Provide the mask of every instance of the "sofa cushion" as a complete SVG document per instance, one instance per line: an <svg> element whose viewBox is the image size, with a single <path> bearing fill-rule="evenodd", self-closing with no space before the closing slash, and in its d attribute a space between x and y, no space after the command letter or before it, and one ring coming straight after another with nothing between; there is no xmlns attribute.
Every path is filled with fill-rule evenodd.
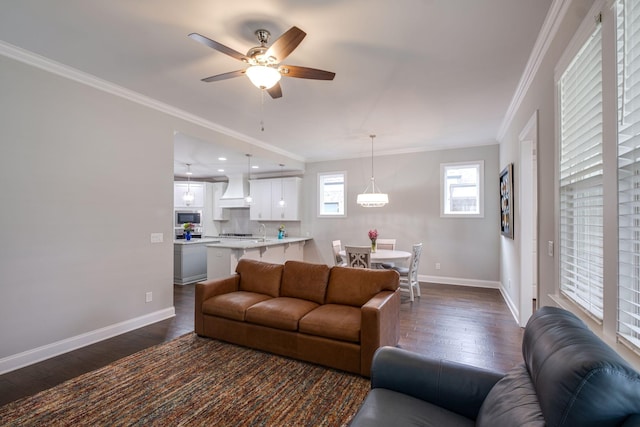
<svg viewBox="0 0 640 427"><path fill-rule="evenodd" d="M532 383L528 371L523 363L512 370L491 389L480 409L476 423L480 427L509 427L513 426L544 427L545 421Z"/></svg>
<svg viewBox="0 0 640 427"><path fill-rule="evenodd" d="M315 309L304 316L299 323L299 332L334 339L359 343L360 341L361 319L361 309L344 305L325 304Z"/></svg>
<svg viewBox="0 0 640 427"><path fill-rule="evenodd" d="M324 303L328 280L331 268L324 264L314 264L297 261L287 261L284 265L280 296L305 299L320 304Z"/></svg>
<svg viewBox="0 0 640 427"><path fill-rule="evenodd" d="M539 400L547 425L562 426L618 426L631 414L640 414L640 374L634 370L610 347L591 332L583 322L570 312L556 307L542 307L532 317L526 326L523 338L523 356Z"/></svg>
<svg viewBox="0 0 640 427"><path fill-rule="evenodd" d="M327 295L325 302L331 304L341 304L359 307L363 305L379 292L385 290L395 291L398 287L399 283L399 274L393 270L354 269L356 268L334 266L331 270L328 286Z"/></svg>
<svg viewBox="0 0 640 427"><path fill-rule="evenodd" d="M246 259L240 259L236 267L236 271L240 276L240 290L245 291L265 294L274 297L278 297L283 269L283 265L266 263L254 260Z"/></svg>
<svg viewBox="0 0 640 427"><path fill-rule="evenodd" d="M246 321L253 323L284 330L297 331L299 320L305 315L317 307L316 303L302 299L298 299L286 297L279 297L263 301L249 307L246 312Z"/></svg>
<svg viewBox="0 0 640 427"><path fill-rule="evenodd" d="M238 291L215 296L204 301L202 305L202 311L204 314L217 316L233 320L244 321L247 308L259 302L272 298L264 294L242 291Z"/></svg>
<svg viewBox="0 0 640 427"><path fill-rule="evenodd" d="M351 422L351 425L374 427L378 426L382 427L395 426L458 427L470 427L475 425L472 420L420 399L405 394L382 388L376 388L370 390L358 412Z"/></svg>

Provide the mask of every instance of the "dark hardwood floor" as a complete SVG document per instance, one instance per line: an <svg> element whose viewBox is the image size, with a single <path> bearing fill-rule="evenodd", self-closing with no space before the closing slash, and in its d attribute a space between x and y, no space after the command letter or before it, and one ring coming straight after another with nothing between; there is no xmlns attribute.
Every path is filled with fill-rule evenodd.
<svg viewBox="0 0 640 427"><path fill-rule="evenodd" d="M522 361L521 346L523 331L514 320L498 290L422 283L422 296L412 303L403 295L400 316L400 347L438 358L443 358L486 368L506 371ZM50 359L0 376L0 405L34 394L82 374L99 368L121 358L151 346L171 340L193 330L194 285L176 286L174 292L175 317Z"/></svg>

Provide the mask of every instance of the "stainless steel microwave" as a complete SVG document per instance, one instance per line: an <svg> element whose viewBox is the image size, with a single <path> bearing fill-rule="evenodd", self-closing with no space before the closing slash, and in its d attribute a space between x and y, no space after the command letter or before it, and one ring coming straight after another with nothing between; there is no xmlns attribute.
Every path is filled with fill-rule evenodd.
<svg viewBox="0 0 640 427"><path fill-rule="evenodd" d="M180 227L186 223L191 223L195 226L201 226L201 211L197 211L193 210L191 211L185 210L175 211L175 226Z"/></svg>

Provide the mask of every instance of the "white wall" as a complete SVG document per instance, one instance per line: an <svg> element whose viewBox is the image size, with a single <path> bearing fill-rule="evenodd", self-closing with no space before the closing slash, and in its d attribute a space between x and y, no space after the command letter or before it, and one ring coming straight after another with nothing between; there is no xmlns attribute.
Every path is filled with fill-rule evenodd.
<svg viewBox="0 0 640 427"><path fill-rule="evenodd" d="M500 150L500 166L503 167L510 162L514 162L514 188L518 190L520 179L520 143L518 139L520 133L534 113L538 110L538 243L538 288L540 305L555 305L548 296L554 293L557 280L557 263L555 258L548 256L547 241L556 241L555 214L556 210L555 199L555 104L554 69L559 59L593 2L589 0L565 2L569 6L555 36L551 41L548 49L533 79L501 141ZM504 287L510 278L515 283L519 281L520 274L519 233L518 226L520 214L516 211L515 240L501 238L500 255L500 280ZM509 289L502 289L515 304L519 301L520 286L513 286ZM518 206L517 199L514 206Z"/></svg>
<svg viewBox="0 0 640 427"><path fill-rule="evenodd" d="M37 58L35 67L0 54L0 222L3 226L0 240L0 373L173 315L173 153L174 131L182 132L245 151L249 145L214 131L215 127L200 119L93 78ZM164 242L151 244L150 233L163 233ZM59 76L58 72L88 82L95 87ZM146 292L152 292L153 301L145 303ZM109 92L124 93L124 98Z"/></svg>
<svg viewBox="0 0 640 427"><path fill-rule="evenodd" d="M305 246L305 260L332 264L331 240L340 239L343 244L368 245L368 229L377 228L380 238L396 238L398 249L410 251L413 243L424 242L419 272L429 280L450 283L486 286L497 286L499 278L499 257L498 144L479 147L374 157L376 185L389 194L390 204L381 208L365 208L355 205L356 195L364 190L371 176L371 157L366 158L312 163L307 164L304 183L304 219L301 229L302 234L308 232L314 237L313 242ZM485 178L485 218L440 218L440 163L469 161L484 160ZM347 218L317 218L317 172L347 171ZM442 266L440 270L434 269L437 262Z"/></svg>

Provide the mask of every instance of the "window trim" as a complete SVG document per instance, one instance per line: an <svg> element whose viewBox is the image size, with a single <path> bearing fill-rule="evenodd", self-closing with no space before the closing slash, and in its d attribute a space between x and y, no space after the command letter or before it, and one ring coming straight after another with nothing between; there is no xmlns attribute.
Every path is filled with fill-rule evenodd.
<svg viewBox="0 0 640 427"><path fill-rule="evenodd" d="M484 218L484 200L485 190L484 167L484 160L474 160L470 161L440 163L440 218ZM445 175L447 169L451 167L462 167L465 166L473 167L478 169L478 213L445 213L446 197L446 193L445 186L446 182Z"/></svg>
<svg viewBox="0 0 640 427"><path fill-rule="evenodd" d="M317 172L317 201L318 205L317 210L317 218L347 218L347 199L347 171L342 171ZM322 207L324 203L323 196L323 182L322 178L325 176L332 176L335 175L342 175L343 179L343 184L344 188L343 195L343 207L344 205L343 213L332 214L322 213Z"/></svg>

